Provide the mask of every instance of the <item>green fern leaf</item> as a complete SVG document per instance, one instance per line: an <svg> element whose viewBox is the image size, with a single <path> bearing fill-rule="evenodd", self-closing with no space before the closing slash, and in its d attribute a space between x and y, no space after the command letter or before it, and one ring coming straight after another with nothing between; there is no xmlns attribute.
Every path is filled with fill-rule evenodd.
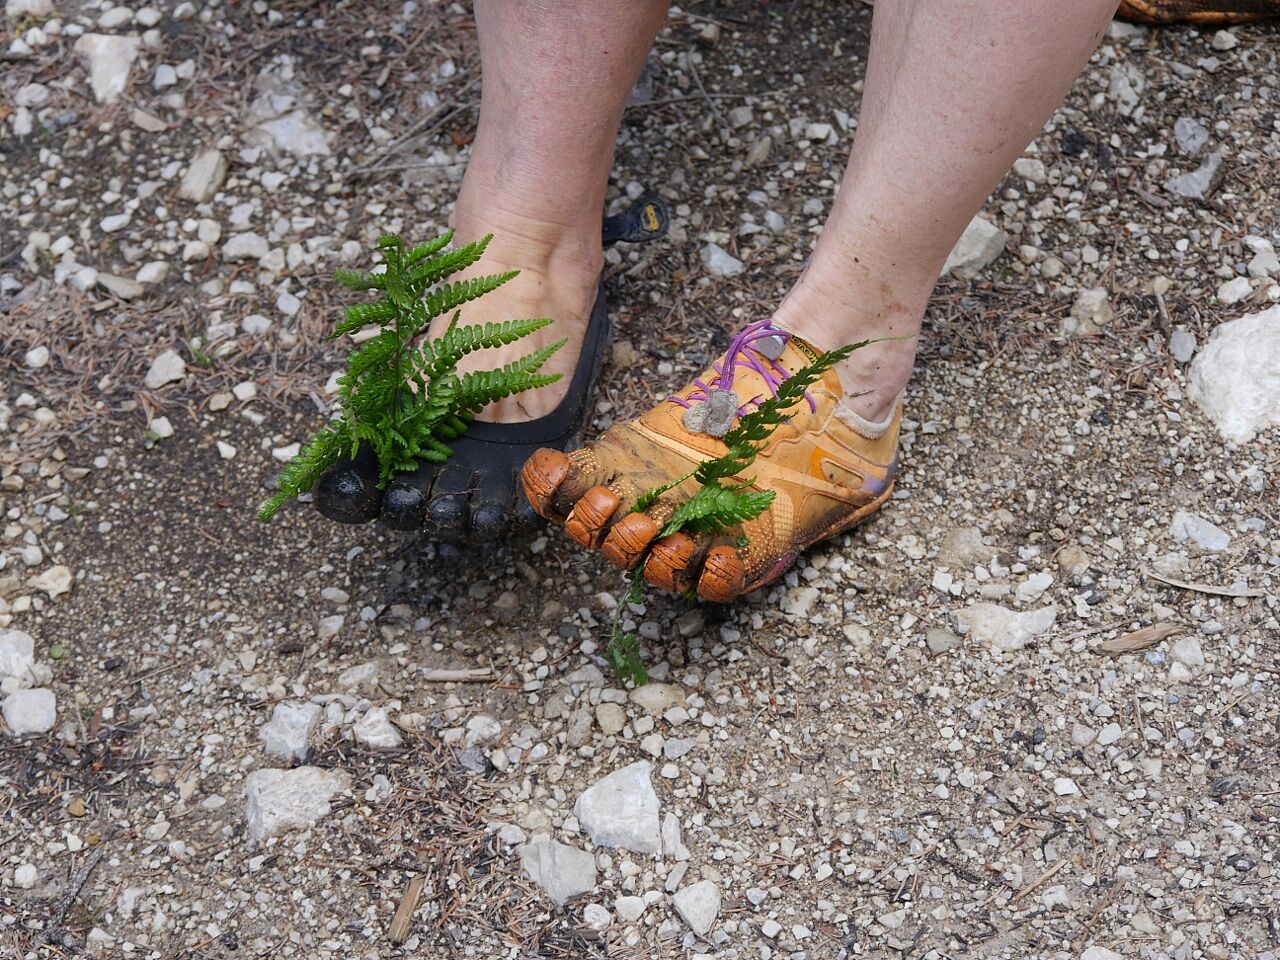
<svg viewBox="0 0 1280 960"><path fill-rule="evenodd" d="M480 259L493 236L489 235L479 240L422 263L417 263L410 272L410 281L417 290L422 291L434 284L475 263ZM412 266L406 257L406 267Z"/></svg>
<svg viewBox="0 0 1280 960"><path fill-rule="evenodd" d="M283 469L277 481L277 493L263 504L258 513L258 520L269 521L287 500L309 491L320 474L340 458L349 446L350 438L346 425L339 421L317 431L300 451Z"/></svg>
<svg viewBox="0 0 1280 960"><path fill-rule="evenodd" d="M420 374L430 377L439 376L442 371L457 364L464 356L479 349L492 348L509 344L551 324L552 319L542 318L507 321L503 323L487 323L483 325L456 326L456 320L443 335L432 343L422 345L410 362L413 369Z"/></svg>
<svg viewBox="0 0 1280 960"><path fill-rule="evenodd" d="M386 284L386 273L366 273L344 268L337 268L334 273L334 280L344 286L357 291L384 289Z"/></svg>
<svg viewBox="0 0 1280 960"><path fill-rule="evenodd" d="M428 314L433 318L452 311L464 304L488 293L517 276L520 271L509 271L501 274L481 276L453 283L444 283L426 295L425 301Z"/></svg>
<svg viewBox="0 0 1280 960"><path fill-rule="evenodd" d="M697 468L665 484L646 490L640 495L632 506L630 512L641 512L647 510L663 494L675 488L694 476Z"/></svg>
<svg viewBox="0 0 1280 960"><path fill-rule="evenodd" d="M449 229L432 241L412 247L403 257L403 267L407 269L418 264L423 260L434 255L440 251L452 241L454 234L454 229Z"/></svg>
<svg viewBox="0 0 1280 960"><path fill-rule="evenodd" d="M752 491L744 489L744 485L729 487L713 484L702 487L688 500L678 506L659 536L665 537L682 530L700 533L712 533L750 520L764 512L776 497L775 491Z"/></svg>
<svg viewBox="0 0 1280 960"><path fill-rule="evenodd" d="M336 324L333 330L326 339L335 339L345 334L354 332L372 324L384 324L395 319L397 312L395 304L388 300L380 300L367 303L351 305L345 308L343 320Z"/></svg>

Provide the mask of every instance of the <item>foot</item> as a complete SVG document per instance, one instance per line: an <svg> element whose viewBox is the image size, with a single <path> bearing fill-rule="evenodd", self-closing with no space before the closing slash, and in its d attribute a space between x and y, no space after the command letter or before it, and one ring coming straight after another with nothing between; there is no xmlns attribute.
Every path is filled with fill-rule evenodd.
<svg viewBox="0 0 1280 960"><path fill-rule="evenodd" d="M479 425L451 445L455 455L442 465L422 464L417 470L397 476L384 491L376 488L375 466L366 456L336 464L317 483L316 504L322 515L341 522L365 522L379 516L394 529L429 528L443 537L460 538L475 534L483 539L499 537L518 512L517 470L527 451L513 460L504 447L478 443L473 435L485 425L527 422L544 416L559 406L571 384L596 299L603 260L598 222L589 231L513 218L490 210L487 228L472 227L473 217L456 227L460 242L467 242L489 231L495 234L482 259L458 279L519 269L520 274L491 293L463 308L461 323L468 325L536 317L551 317L555 322L512 344L469 354L459 365L459 373L499 367L561 338L568 342L543 365L542 372L562 374L556 383L499 401L478 414ZM427 336L439 337L449 322L446 316L432 326Z"/></svg>
<svg viewBox="0 0 1280 960"><path fill-rule="evenodd" d="M568 448L577 444L589 408L590 394L607 340L608 322L598 282L603 261L600 223L596 221L587 240L586 228L493 213L495 237L472 276L519 268L520 275L464 310L462 323L474 324L548 315L556 321L534 335L502 349L480 351L467 357L461 371L495 368L557 339L568 341L541 369L564 374L555 384L501 401L484 411L463 437L450 444L454 454L441 466L427 464L395 478L384 491L376 487L376 466L366 457L337 464L318 481L315 501L322 515L341 522L362 523L380 516L391 528L412 530L423 528L446 540L492 541L535 517L519 487L519 467L540 447ZM667 221L662 202L649 198L605 222L605 241L646 241L664 235ZM463 240L482 233L472 225L477 219L458 217L458 232ZM442 333L444 320L430 334Z"/></svg>
<svg viewBox="0 0 1280 960"><path fill-rule="evenodd" d="M473 326L515 319L549 317L555 322L505 347L477 351L463 358L458 367L459 374L496 368L561 339L568 341L541 367L541 373L562 375L556 383L500 400L477 415L478 421L517 424L547 415L561 403L568 389L580 355L599 287L603 258L598 221L587 230L494 217L482 228L457 226L458 243L467 243L491 231L494 235L482 259L456 280L517 270L520 274L496 290L463 307L461 323ZM430 328L429 337L438 337L446 331L450 318L441 316Z"/></svg>
<svg viewBox="0 0 1280 960"><path fill-rule="evenodd" d="M662 589L681 592L694 590L706 599L724 603L777 579L806 547L846 529L875 512L890 496L896 469L901 403L895 403L883 423L871 423L846 405L837 371L830 371L809 390L809 400L793 408L788 422L775 429L744 478L755 489L776 491L775 501L760 517L716 535L675 534L659 539L659 533L677 505L697 491L697 482L689 479L640 512L630 512L640 494L690 472L699 462L724 454L726 445L716 437L700 431L697 409L731 363L734 371L732 388L743 403L770 395L772 387L763 370L774 370L773 385L813 360L812 347L780 331L776 368L766 354L743 344L702 377L636 421L613 427L589 447L569 453L539 449L521 471L525 493L534 510L544 517L563 524L566 533L580 544L600 551L619 568L630 569L641 563L647 581Z"/></svg>

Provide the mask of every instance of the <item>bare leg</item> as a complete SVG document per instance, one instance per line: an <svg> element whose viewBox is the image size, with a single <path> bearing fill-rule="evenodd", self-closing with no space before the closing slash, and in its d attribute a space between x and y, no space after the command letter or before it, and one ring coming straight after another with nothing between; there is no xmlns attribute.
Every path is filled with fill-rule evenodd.
<svg viewBox="0 0 1280 960"><path fill-rule="evenodd" d="M869 63L858 129L840 192L807 269L776 311L775 321L823 348L869 338L917 334L928 298L945 259L971 217L1059 103L1101 37L1116 5L1115 0L1082 0L1073 4L1042 0L995 0L980 4L956 4L938 0L876 0ZM853 355L840 371L850 407L872 421L884 418L912 373L915 340L872 346Z"/></svg>
<svg viewBox="0 0 1280 960"><path fill-rule="evenodd" d="M550 412L562 401L582 347L602 268L601 219L616 135L628 95L667 10L668 0L475 0L483 77L480 121L471 156L451 219L461 243L495 234L484 258L471 271L471 275L520 270L520 276L462 311L465 324L550 316L554 324L504 349L482 351L465 358L459 369L495 368L544 344L563 338L569 341L542 369L567 374L559 383L492 405L479 419L503 422L529 421ZM365 522L379 515L388 526L403 529L425 528L446 539L493 540L504 536L511 522L527 519L528 507L518 495L517 471L528 451L513 443L488 441L468 434L453 444L454 456L440 469L427 462L393 480L383 492L374 485L375 466L368 456L334 465L317 484L316 506L326 517L344 522ZM447 320L441 320L430 333L439 336Z"/></svg>
<svg viewBox="0 0 1280 960"><path fill-rule="evenodd" d="M601 219L616 135L628 96L666 12L668 0L475 0L483 76L479 129L451 222L464 242L493 232L496 236L476 271L486 273L518 268L522 275L464 311L466 323L546 316L556 321L534 338L514 344L507 352L488 351L468 359L476 367L491 368L542 343L568 336L570 342L543 369L567 374L559 384L495 404L481 419L512 421L537 417L557 406L577 359L602 268Z"/></svg>

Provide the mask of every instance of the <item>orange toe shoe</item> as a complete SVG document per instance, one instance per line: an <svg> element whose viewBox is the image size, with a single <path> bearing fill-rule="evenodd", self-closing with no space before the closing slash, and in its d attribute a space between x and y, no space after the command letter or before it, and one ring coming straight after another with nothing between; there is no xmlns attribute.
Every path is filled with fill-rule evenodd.
<svg viewBox="0 0 1280 960"><path fill-rule="evenodd" d="M616 566L629 570L643 560L645 579L664 590L696 593L709 601L726 602L775 580L810 545L844 531L876 511L891 495L896 468L901 403L883 424L870 424L842 405L838 374L829 369L765 441L755 461L738 480L753 489L775 491L776 497L764 514L715 535L678 533L658 538L673 510L699 488L692 478L665 493L641 512L630 509L641 494L691 472L700 462L726 454L721 438L739 417L775 393L782 380L816 360L817 353L806 343L762 320L736 336L726 357L688 386L635 421L613 426L591 445L568 453L540 449L523 465L522 482L529 502L542 517L562 524L567 535L584 546L599 550Z"/></svg>

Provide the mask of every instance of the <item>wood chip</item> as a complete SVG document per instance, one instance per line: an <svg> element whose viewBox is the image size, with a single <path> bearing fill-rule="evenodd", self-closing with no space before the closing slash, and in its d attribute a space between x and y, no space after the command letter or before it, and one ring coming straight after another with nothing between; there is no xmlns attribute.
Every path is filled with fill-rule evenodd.
<svg viewBox="0 0 1280 960"><path fill-rule="evenodd" d="M475 668L453 669L426 668L422 672L423 679L430 682L459 682L463 683L486 682L496 679L491 668Z"/></svg>
<svg viewBox="0 0 1280 960"><path fill-rule="evenodd" d="M1179 588L1206 594L1233 597L1256 598L1267 596L1267 592L1259 588L1237 587L1224 587L1204 583L1183 581L1148 571L1148 576L1162 583Z"/></svg>
<svg viewBox="0 0 1280 960"><path fill-rule="evenodd" d="M401 898L388 931L388 938L391 942L399 944L406 940L409 932L413 917L421 897L425 879L421 874L410 879Z"/></svg>
<svg viewBox="0 0 1280 960"><path fill-rule="evenodd" d="M1162 622L1102 642L1097 649L1103 652L1117 655L1147 649L1154 646L1170 636L1185 631L1185 626L1171 622Z"/></svg>

